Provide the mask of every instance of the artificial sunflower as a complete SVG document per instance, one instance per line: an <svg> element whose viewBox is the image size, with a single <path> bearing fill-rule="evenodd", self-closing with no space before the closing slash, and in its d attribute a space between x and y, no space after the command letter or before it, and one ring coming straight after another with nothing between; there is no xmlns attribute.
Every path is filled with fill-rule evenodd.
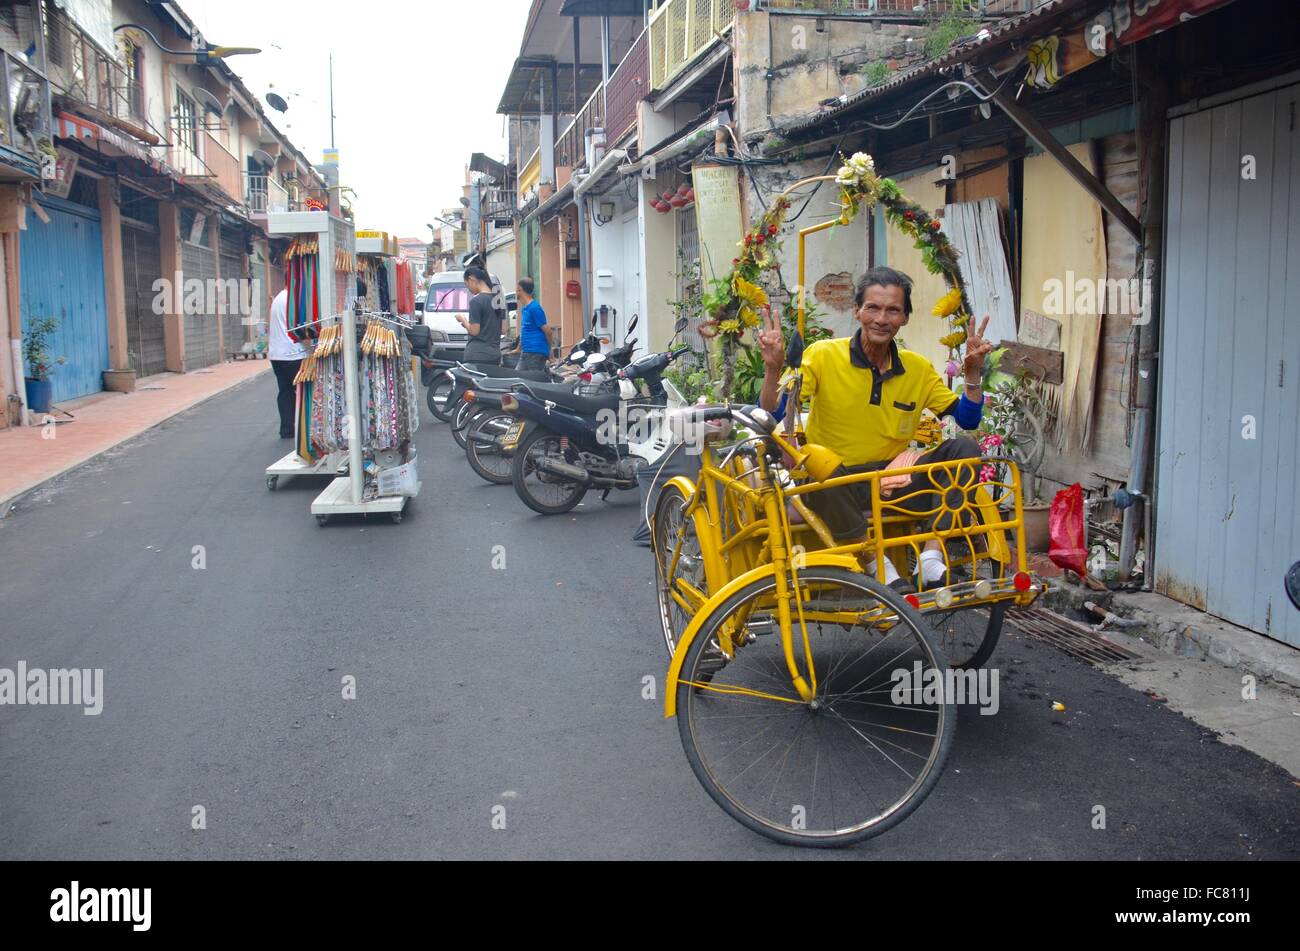
<svg viewBox="0 0 1300 951"><path fill-rule="evenodd" d="M956 312L961 305L962 301L962 292L958 289L953 289L939 299L932 311L933 315L940 318L947 317Z"/></svg>
<svg viewBox="0 0 1300 951"><path fill-rule="evenodd" d="M740 321L736 318L728 318L721 321L718 325L719 331L724 334L735 334L740 332L741 328Z"/></svg>
<svg viewBox="0 0 1300 951"><path fill-rule="evenodd" d="M963 344L967 338L966 330L962 329L953 332L939 339L940 344L950 349L955 349Z"/></svg>
<svg viewBox="0 0 1300 951"><path fill-rule="evenodd" d="M765 306L768 302L768 297L762 288L746 280L737 273L733 278L732 289L736 296L754 308Z"/></svg>

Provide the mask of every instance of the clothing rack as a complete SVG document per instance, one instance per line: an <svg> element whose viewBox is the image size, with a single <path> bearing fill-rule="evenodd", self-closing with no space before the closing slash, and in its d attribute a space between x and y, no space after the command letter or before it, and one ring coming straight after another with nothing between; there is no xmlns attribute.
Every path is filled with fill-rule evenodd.
<svg viewBox="0 0 1300 951"><path fill-rule="evenodd" d="M323 526L330 516L340 514L388 514L394 523L399 523L409 497L404 495L385 496L363 501L365 480L363 447L359 435L362 431L358 355L357 331L362 322L377 320L383 323L403 326L393 315L376 312L358 312L350 308L342 314L345 404L353 435L348 441L346 474L337 476L312 503L311 512ZM417 482L416 493L420 490Z"/></svg>
<svg viewBox="0 0 1300 951"><path fill-rule="evenodd" d="M355 240L350 223L321 211L309 212L274 212L268 215L267 228L269 234L309 239L318 241L318 258L321 263L317 273L320 305L323 316L300 326L304 328L326 326L341 319L344 311L351 307L351 296L341 302L338 298L335 265L339 251L351 255L355 247ZM345 453L329 453L312 464L303 459L294 449L265 469L267 489L275 490L281 477L318 476L335 477L345 472Z"/></svg>

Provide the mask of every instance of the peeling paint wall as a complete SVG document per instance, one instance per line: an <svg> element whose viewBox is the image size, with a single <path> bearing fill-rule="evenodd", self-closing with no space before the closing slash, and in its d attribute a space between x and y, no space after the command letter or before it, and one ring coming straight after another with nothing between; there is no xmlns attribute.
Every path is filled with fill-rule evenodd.
<svg viewBox="0 0 1300 951"><path fill-rule="evenodd" d="M889 59L901 67L909 60L907 36L922 33L920 26L886 23L860 18L840 19L738 12L734 34L737 137L750 148L777 126L816 114L825 99L856 92L868 83L863 68L874 60ZM870 217L864 214L852 223L807 238L806 275L809 302L816 302L825 323L837 336L848 336L853 325L852 282L868 267ZM821 175L827 172L829 156L782 166L752 166L743 187L747 218L752 222L783 189L803 178ZM797 285L797 229L815 224L838 214L837 192L832 183L825 183L813 195L810 187L795 195L794 211L803 213L787 227L780 257L782 279L793 293Z"/></svg>
<svg viewBox="0 0 1300 951"><path fill-rule="evenodd" d="M883 22L864 18L836 19L829 17L777 15L759 12L737 14L735 33L738 125L742 138L762 134L772 126L815 115L822 100L858 92L869 84L865 70L873 62L884 61L897 71L920 61L923 26Z"/></svg>

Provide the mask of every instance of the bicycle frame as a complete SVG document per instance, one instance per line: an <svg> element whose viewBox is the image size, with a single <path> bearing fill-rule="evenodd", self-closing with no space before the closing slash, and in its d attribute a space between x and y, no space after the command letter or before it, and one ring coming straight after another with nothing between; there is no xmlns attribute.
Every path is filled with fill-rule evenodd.
<svg viewBox="0 0 1300 951"><path fill-rule="evenodd" d="M682 514L691 523L698 541L709 596L675 575L685 533L679 531L668 561L667 577L675 580L669 595L692 619L680 638L669 669L665 693L665 716L676 714L676 689L685 655L704 622L729 596L754 581L774 574L778 616L785 657L796 690L806 699L816 690L815 671L802 671L796 661L790 600L799 569L828 565L862 572L860 554L869 552L876 560L876 580L885 582L884 559L899 548L917 555L928 542L965 541L971 556L948 563L947 583L912 596L918 610L976 607L1006 601L1028 605L1039 595L1038 586L1029 583L1024 545L1015 547L1015 575L1008 571L1012 556L1005 532L1023 533L1023 506L1019 472L1012 460L1005 460L1009 481L992 484L1006 490L995 500L985 484L958 483L962 497L976 494L974 501L913 511L899 507L919 494L940 494L930 488L895 497L881 489L881 478L918 473L973 473L982 461L960 460L826 478L786 487L759 452L757 467L741 471L733 454L727 470L718 464L715 446L705 443L698 481L680 475L669 481L688 501ZM871 483L870 531L866 541L836 545L801 501L815 491L862 482ZM951 568L988 559L1003 566L996 577L952 583ZM797 461L807 453L774 433L766 437ZM918 530L917 523L947 511L951 527ZM719 646L729 658L740 645L731 642L732 630L723 630ZM793 542L797 532L810 533L821 547L809 550ZM785 503L793 503L809 523L793 527ZM1015 504L1006 518L996 503L1009 497ZM976 551L974 539L982 535L987 541L983 555ZM795 598L801 623L805 617L802 602Z"/></svg>

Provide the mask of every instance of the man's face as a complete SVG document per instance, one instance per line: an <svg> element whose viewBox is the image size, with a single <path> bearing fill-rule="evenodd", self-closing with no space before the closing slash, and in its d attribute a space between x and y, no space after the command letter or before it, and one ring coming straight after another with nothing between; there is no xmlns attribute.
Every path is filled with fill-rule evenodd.
<svg viewBox="0 0 1300 951"><path fill-rule="evenodd" d="M866 288L863 302L856 314L865 342L879 346L887 346L909 319L904 310L904 291L900 286L872 285Z"/></svg>

